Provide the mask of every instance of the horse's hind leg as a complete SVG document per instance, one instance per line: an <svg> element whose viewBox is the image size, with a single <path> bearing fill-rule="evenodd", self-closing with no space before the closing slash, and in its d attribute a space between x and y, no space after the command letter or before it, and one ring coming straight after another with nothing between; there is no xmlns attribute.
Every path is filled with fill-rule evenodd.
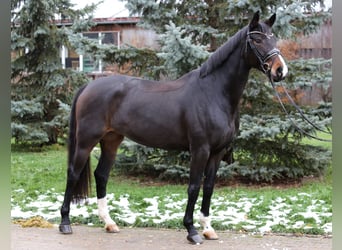
<svg viewBox="0 0 342 250"><path fill-rule="evenodd" d="M70 213L70 204L73 199L80 199L85 198L87 190L88 185L87 183L89 179L88 177L90 169L89 157L90 153L92 147L83 148L77 147L75 152L74 159L68 167L66 191L65 190L64 200L61 209L61 222L59 227L59 231L64 234L71 234L72 230L70 224L69 211ZM78 183L82 183L83 187L80 192L75 194L75 188L77 189Z"/></svg>
<svg viewBox="0 0 342 250"><path fill-rule="evenodd" d="M101 155L96 169L94 173L95 178L96 182L96 188L98 203L99 216L105 223L105 228L107 232L115 233L120 231L115 222L110 217L107 205L106 192L106 187L111 169L114 163L117 150L119 146L123 139L123 136L111 132L106 135L100 141L101 151Z"/></svg>

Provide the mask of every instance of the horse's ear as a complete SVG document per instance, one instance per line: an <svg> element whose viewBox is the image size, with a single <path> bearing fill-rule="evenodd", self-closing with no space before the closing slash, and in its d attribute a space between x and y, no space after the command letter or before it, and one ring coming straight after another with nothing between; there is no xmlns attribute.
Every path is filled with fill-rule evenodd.
<svg viewBox="0 0 342 250"><path fill-rule="evenodd" d="M273 14L269 19L264 22L271 27L272 27L276 19L276 14Z"/></svg>
<svg viewBox="0 0 342 250"><path fill-rule="evenodd" d="M249 25L249 26L251 30L256 27L257 27L257 26L259 22L260 16L260 12L258 11L256 12L255 12L251 21Z"/></svg>

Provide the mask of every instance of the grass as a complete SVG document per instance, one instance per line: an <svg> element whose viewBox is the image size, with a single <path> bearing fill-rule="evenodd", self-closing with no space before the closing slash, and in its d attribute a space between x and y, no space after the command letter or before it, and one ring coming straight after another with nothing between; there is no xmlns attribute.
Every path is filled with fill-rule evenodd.
<svg viewBox="0 0 342 250"><path fill-rule="evenodd" d="M316 136L319 138L323 139L328 141L322 141L311 138L304 138L301 143L308 144L315 146L321 146L327 148L331 150L332 148L332 142L328 140L330 140L332 139L332 135L327 133L322 132L318 132Z"/></svg>
<svg viewBox="0 0 342 250"><path fill-rule="evenodd" d="M327 234L325 227L331 225L332 199L331 171L323 180L311 180L301 184L290 186L282 186L250 187L244 186L216 188L213 196L211 208L214 228L221 230L227 230L261 232L269 231L276 232L322 234ZM59 223L59 209L62 200L66 182L66 152L64 147L55 146L36 152L27 152L14 148L11 157L12 167L11 171L12 206L13 210L19 209L30 216L45 215L54 223ZM120 226L148 226L170 228L182 228L182 217L184 213L187 196L187 185L171 185L157 182L140 184L139 179L131 179L112 173L107 188L107 192L110 197L109 204L110 212ZM101 225L97 215L96 198L90 198L88 206L80 206L74 205L71 210L73 222L88 224ZM93 180L91 197L95 197L95 188L94 177ZM201 197L195 207L198 214ZM323 142L324 146L331 148L331 144ZM93 170L97 161L92 159ZM305 143L314 143L310 140Z"/></svg>
<svg viewBox="0 0 342 250"><path fill-rule="evenodd" d="M37 192L35 191L43 192L53 187L61 193L65 187L66 179L66 154L64 150L60 149L55 150L51 150L40 152L24 152L12 151L11 156L11 184L12 188L25 190L27 195Z"/></svg>

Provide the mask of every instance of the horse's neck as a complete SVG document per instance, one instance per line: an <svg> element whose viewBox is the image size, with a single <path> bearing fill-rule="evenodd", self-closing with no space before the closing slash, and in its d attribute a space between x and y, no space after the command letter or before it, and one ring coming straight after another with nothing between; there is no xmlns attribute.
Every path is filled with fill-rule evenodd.
<svg viewBox="0 0 342 250"><path fill-rule="evenodd" d="M221 86L223 93L226 97L226 99L233 108L234 109L238 107L244 89L247 82L250 69L245 60L241 55L241 49L236 50L232 56L226 61L221 69L217 72L219 79L224 79Z"/></svg>

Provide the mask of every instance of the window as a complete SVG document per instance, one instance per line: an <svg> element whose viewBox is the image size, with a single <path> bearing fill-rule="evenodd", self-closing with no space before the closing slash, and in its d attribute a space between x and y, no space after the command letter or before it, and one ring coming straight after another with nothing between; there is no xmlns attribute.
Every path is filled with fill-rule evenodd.
<svg viewBox="0 0 342 250"><path fill-rule="evenodd" d="M97 62L92 56L88 55L79 55L73 51L63 48L61 51L62 64L67 68L72 68L76 70L83 71L89 73L97 73L102 72L106 65L103 64L101 60ZM98 41L99 44L111 44L116 45L119 49L120 45L120 31L105 31L103 32L89 32L83 34L84 36Z"/></svg>

